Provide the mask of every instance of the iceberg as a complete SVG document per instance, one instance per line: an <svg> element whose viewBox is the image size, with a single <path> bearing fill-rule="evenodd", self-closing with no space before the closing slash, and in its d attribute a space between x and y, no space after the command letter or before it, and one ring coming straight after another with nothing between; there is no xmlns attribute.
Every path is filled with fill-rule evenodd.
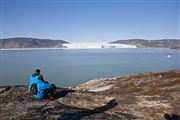
<svg viewBox="0 0 180 120"><path fill-rule="evenodd" d="M64 43L63 46L64 48L73 49L95 49L110 48L136 48L138 47L134 45L122 44L107 43Z"/></svg>

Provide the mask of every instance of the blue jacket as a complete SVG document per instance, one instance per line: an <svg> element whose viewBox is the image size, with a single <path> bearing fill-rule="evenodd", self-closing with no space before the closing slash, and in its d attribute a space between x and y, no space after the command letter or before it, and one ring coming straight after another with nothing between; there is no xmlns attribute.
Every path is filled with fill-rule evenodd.
<svg viewBox="0 0 180 120"><path fill-rule="evenodd" d="M35 76L31 75L30 80L30 82L28 88L28 92L30 92L31 85L34 83L38 84L37 85L37 91L38 89L37 95L33 95L34 97L38 99L42 99L44 95L44 90L47 89L52 89L53 87L53 85L48 83L43 82L43 81L38 79L38 76Z"/></svg>

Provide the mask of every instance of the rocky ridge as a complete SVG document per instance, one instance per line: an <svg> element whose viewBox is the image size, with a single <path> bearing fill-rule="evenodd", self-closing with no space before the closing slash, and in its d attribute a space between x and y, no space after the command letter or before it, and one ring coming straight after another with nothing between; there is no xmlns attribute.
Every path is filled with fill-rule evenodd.
<svg viewBox="0 0 180 120"><path fill-rule="evenodd" d="M135 45L139 48L161 48L176 49L180 49L180 39L167 39L153 40L137 39L130 39L126 40L117 40L113 42L110 43L123 44Z"/></svg>
<svg viewBox="0 0 180 120"><path fill-rule="evenodd" d="M107 120L111 119L116 120L131 120L135 119L140 120L178 120L180 115L180 70L175 70L171 71L154 73L140 73L140 74L123 77L111 78L103 78L86 82L86 83L79 85L70 89L64 88L57 88L61 96L50 100L35 100L32 96L27 94L27 86L14 86L4 87L6 86L0 88L0 117L2 120L11 119L18 119L22 120L31 119L36 119L41 120L48 119L57 120L55 119L64 120L79 120L77 119L86 120Z"/></svg>
<svg viewBox="0 0 180 120"><path fill-rule="evenodd" d="M0 39L0 49L8 49L23 48L62 48L64 43L69 43L63 40L54 40L46 39L30 38L26 38L20 37L22 38L12 38Z"/></svg>

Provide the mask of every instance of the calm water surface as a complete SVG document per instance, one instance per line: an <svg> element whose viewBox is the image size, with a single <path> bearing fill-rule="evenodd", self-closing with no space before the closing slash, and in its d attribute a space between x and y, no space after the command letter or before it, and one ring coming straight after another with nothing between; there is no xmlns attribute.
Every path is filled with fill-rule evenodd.
<svg viewBox="0 0 180 120"><path fill-rule="evenodd" d="M41 69L45 79L55 84L60 87L65 86L70 86L85 82L92 79L107 77L111 77L128 75L135 74L141 72L165 71L167 70L180 69L180 51L173 50L153 49L80 49L66 49L64 50L40 50L18 51L1 51L1 65L0 63L1 69L1 85L13 85L28 84L29 78L34 69L39 68Z"/></svg>

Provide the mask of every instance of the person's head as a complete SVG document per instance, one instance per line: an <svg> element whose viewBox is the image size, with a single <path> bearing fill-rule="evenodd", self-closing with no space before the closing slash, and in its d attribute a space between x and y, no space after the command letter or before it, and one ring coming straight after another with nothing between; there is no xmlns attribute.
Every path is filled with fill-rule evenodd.
<svg viewBox="0 0 180 120"><path fill-rule="evenodd" d="M41 73L40 69L36 69L35 72L35 74L40 75L40 71Z"/></svg>

